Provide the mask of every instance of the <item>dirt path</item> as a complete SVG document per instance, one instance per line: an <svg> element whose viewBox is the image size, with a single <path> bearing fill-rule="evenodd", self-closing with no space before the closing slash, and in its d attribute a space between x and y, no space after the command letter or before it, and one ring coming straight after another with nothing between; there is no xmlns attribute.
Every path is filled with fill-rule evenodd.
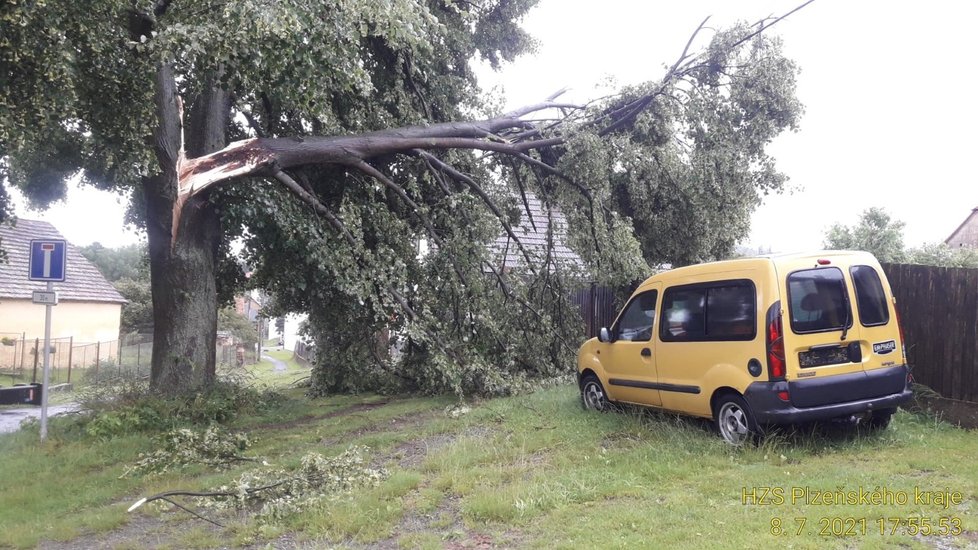
<svg viewBox="0 0 978 550"><path fill-rule="evenodd" d="M263 353L260 358L270 362L274 365L273 372L278 373L282 373L287 372L288 368L287 364L280 360Z"/></svg>

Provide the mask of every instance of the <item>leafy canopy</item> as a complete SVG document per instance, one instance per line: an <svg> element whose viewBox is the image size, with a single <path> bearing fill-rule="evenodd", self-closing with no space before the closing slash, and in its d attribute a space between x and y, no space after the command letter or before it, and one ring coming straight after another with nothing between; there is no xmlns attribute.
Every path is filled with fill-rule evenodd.
<svg viewBox="0 0 978 550"><path fill-rule="evenodd" d="M582 325L567 297L585 278L615 285L648 275L650 264L691 262L725 256L748 229L750 216L763 194L780 191L785 181L764 148L779 132L795 128L802 109L794 95L796 67L782 55L780 41L745 25L714 33L704 53L685 56L663 77L585 106L566 106L547 123L522 122L479 136L481 153L444 146L434 150L392 149L355 166L339 164L291 166L273 182L260 172L208 191L204 198L221 217L222 256L237 237L254 272L249 284L268 289L282 311L308 311L320 354L315 384L318 391L381 387L494 394L511 392L526 381L570 372ZM0 90L0 175L41 205L64 195L64 177L81 169L87 183L134 193L133 219L147 221L139 194L162 167L154 149L154 92L160 67L172 65L176 90L186 110L186 151L200 151L201 97L216 86L228 93L226 139L289 137L275 146L297 149L313 136L333 136L499 116L481 97L468 61L479 55L495 66L533 47L518 21L535 0L427 1L393 0L184 2L95 0L3 5L0 18L11 31L0 36L0 69L11 84ZM544 203L550 229L567 220L565 243L557 231L542 231L544 244L528 251L514 231L533 197ZM501 234L509 238L522 261L515 269L503 268L493 244ZM244 278L235 262L225 261L218 272L225 295ZM538 143L517 153L490 150L530 140ZM556 246L571 247L581 261L561 262ZM312 197L298 202L296 188Z"/></svg>

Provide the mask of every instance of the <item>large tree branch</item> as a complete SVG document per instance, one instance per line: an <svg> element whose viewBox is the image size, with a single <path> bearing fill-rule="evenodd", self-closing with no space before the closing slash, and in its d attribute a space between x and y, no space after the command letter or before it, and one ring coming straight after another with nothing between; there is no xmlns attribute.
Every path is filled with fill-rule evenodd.
<svg viewBox="0 0 978 550"><path fill-rule="evenodd" d="M509 237L515 242L526 262L529 270L535 275L536 271L534 267L534 263L531 259L527 250L507 220L506 217L495 203L474 179L442 161L433 155L424 151L420 151L421 156L455 179L464 183L470 187L480 198L487 207L497 218Z"/></svg>

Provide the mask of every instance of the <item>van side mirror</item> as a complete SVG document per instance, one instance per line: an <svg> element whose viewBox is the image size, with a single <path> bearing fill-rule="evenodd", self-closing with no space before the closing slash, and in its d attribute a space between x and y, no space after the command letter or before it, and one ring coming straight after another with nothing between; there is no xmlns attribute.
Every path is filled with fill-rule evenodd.
<svg viewBox="0 0 978 550"><path fill-rule="evenodd" d="M598 338L599 342L606 343L612 342L612 341L609 329L606 327L602 327L599 331Z"/></svg>

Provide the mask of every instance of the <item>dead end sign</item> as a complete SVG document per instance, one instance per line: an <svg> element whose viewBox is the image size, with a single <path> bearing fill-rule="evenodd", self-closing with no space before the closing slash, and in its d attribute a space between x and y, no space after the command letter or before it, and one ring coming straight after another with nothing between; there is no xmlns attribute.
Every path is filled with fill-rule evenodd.
<svg viewBox="0 0 978 550"><path fill-rule="evenodd" d="M37 239L31 240L29 264L29 280L38 281L44 281L61 282L65 281L66 263L66 241L60 240Z"/></svg>

